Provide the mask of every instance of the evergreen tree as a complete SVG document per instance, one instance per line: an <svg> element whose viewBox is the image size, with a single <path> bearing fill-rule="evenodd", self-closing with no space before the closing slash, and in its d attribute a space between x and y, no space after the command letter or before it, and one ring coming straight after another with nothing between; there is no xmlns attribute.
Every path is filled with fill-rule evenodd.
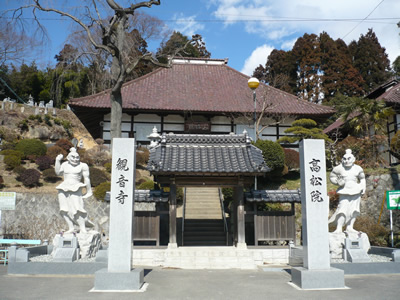
<svg viewBox="0 0 400 300"><path fill-rule="evenodd" d="M164 43L162 43L156 54L156 55L160 62L165 63L167 62L167 56L175 52L176 49L182 48L187 45L185 49L180 51L175 54L178 56L196 58L210 58L212 54L206 50L205 44L202 40L195 45L189 44L189 38L181 33L174 31L168 41Z"/></svg>
<svg viewBox="0 0 400 300"><path fill-rule="evenodd" d="M394 71L396 76L400 76L400 56L398 56L393 63L393 71Z"/></svg>
<svg viewBox="0 0 400 300"><path fill-rule="evenodd" d="M314 34L304 34L304 36L298 39L293 47L292 54L297 67L298 79L297 86L298 84L298 95L302 98L311 102L320 103L320 94L322 89L321 84L322 83L321 76L321 50L318 36Z"/></svg>
<svg viewBox="0 0 400 300"><path fill-rule="evenodd" d="M390 63L385 48L381 46L375 34L372 29L369 29L366 35L361 35L357 42L353 41L349 46L350 52L353 58L353 65L359 72L365 81L364 86L364 90L368 92L375 88L386 81L387 81L390 76Z"/></svg>
<svg viewBox="0 0 400 300"><path fill-rule="evenodd" d="M290 93L296 93L296 81L297 79L296 66L292 59L291 51L287 52L282 50L278 50L274 49L270 54L267 59L265 67L259 65L254 72L253 76L257 78L261 81L270 85L274 87Z"/></svg>
<svg viewBox="0 0 400 300"><path fill-rule="evenodd" d="M324 95L324 101L328 101L338 93L350 96L357 96L361 95L363 91L362 88L363 81L361 76L358 72L352 65L351 58L347 47L343 40L339 39L335 41L325 32L320 34L320 44L322 55L322 59L321 68L323 72L322 80L322 84Z"/></svg>

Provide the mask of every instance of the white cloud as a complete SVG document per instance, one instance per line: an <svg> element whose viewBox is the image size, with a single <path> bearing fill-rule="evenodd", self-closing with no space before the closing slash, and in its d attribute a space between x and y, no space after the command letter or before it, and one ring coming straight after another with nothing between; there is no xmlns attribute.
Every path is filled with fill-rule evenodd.
<svg viewBox="0 0 400 300"><path fill-rule="evenodd" d="M196 16L186 16L186 17L182 14L178 14L174 15L173 19L176 20L175 25L173 29L189 37L189 38L193 35L199 33L199 31L204 29L205 26L203 24L196 22L195 17Z"/></svg>
<svg viewBox="0 0 400 300"><path fill-rule="evenodd" d="M249 76L251 76L256 67L258 67L260 64L264 66L266 62L266 59L274 48L269 46L265 44L259 47L257 47L245 61L244 65L241 71L243 73Z"/></svg>
<svg viewBox="0 0 400 300"><path fill-rule="evenodd" d="M332 1L310 0L283 0L279 1L273 0L213 0L214 10L213 15L217 18L225 21L225 26L238 23L243 25L244 30L248 33L264 37L267 44L280 44L288 46L288 38L293 39L293 36L300 37L305 33L313 33L318 34L325 31L334 39L343 38L347 44L354 40L358 40L360 34L366 34L369 28L373 28L381 45L385 47L392 62L400 53L400 43L399 30L396 24L399 19L387 19L399 17L397 13L400 9L400 1L394 0L386 0L377 7L380 2L376 0L340 0ZM259 22L246 22L242 20L255 20ZM371 13L367 20L361 21Z"/></svg>

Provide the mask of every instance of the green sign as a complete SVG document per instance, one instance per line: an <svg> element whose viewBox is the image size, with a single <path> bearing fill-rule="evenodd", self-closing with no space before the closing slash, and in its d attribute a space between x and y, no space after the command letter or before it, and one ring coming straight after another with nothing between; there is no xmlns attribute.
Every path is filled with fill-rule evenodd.
<svg viewBox="0 0 400 300"><path fill-rule="evenodd" d="M387 207L389 210L400 209L400 191L387 191L387 197L386 195L387 203Z"/></svg>
<svg viewBox="0 0 400 300"><path fill-rule="evenodd" d="M16 192L0 192L0 210L15 210L16 196Z"/></svg>

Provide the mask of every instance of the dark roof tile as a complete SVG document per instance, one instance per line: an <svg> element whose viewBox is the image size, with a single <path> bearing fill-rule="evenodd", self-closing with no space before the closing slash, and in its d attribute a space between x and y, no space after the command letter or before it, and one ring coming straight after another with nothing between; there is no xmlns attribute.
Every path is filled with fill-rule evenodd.
<svg viewBox="0 0 400 300"><path fill-rule="evenodd" d="M175 63L169 68L160 68L153 72L124 84L122 88L123 109L187 111L198 112L252 112L254 108L252 94L247 85L249 77L229 67L225 64L205 64ZM326 106L310 103L295 96L261 83L256 91L259 101L265 96L269 107L266 111L272 114L313 115L330 115L334 113L333 109ZM110 89L97 94L80 98L72 99L69 104L72 107L103 108L110 108ZM260 103L257 108L260 109Z"/></svg>

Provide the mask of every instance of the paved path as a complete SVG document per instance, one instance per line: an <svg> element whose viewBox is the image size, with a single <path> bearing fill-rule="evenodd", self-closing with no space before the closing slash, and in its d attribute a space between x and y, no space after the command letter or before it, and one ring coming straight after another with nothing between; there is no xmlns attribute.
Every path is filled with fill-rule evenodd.
<svg viewBox="0 0 400 300"><path fill-rule="evenodd" d="M289 284L291 278L288 271L268 271L261 269L253 271L233 270L190 270L154 268L145 271L145 280L147 287L145 292L125 293L108 293L90 292L94 284L94 276L23 276L7 275L7 266L0 266L0 299L44 299L114 299L164 299L249 299L341 299L399 299L399 293L400 274L380 275L353 275L345 276L345 282L348 289L338 290L325 290L311 291L299 290Z"/></svg>

